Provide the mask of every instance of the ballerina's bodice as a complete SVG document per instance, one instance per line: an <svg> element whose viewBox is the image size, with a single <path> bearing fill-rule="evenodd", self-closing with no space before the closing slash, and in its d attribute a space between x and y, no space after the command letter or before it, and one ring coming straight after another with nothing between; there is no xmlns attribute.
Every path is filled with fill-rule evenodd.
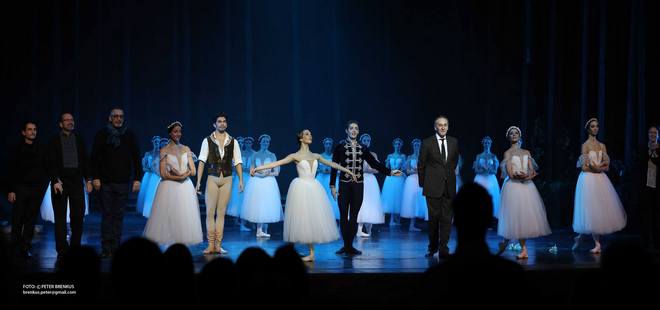
<svg viewBox="0 0 660 310"><path fill-rule="evenodd" d="M168 171L170 171L174 168L175 169L180 173L184 173L188 171L188 155L186 151L182 154L177 156L178 155L172 154L166 154L166 167Z"/></svg>
<svg viewBox="0 0 660 310"><path fill-rule="evenodd" d="M597 166L601 165L602 161L602 151L599 151L597 152L593 150L590 150L588 154L588 157L592 164Z"/></svg>
<svg viewBox="0 0 660 310"><path fill-rule="evenodd" d="M390 156L389 161L389 165L391 169L401 169L402 163L403 165L404 158L403 156L393 157L395 156Z"/></svg>
<svg viewBox="0 0 660 310"><path fill-rule="evenodd" d="M318 166L318 162L319 161L315 160L311 162L308 160L302 160L297 163L296 164L296 168L298 173L298 177L302 179L315 179L316 171Z"/></svg>
<svg viewBox="0 0 660 310"><path fill-rule="evenodd" d="M513 172L518 172L527 173L528 171L528 166L529 156L527 155L522 155L522 157L518 155L513 155L510 160L511 160L511 164Z"/></svg>

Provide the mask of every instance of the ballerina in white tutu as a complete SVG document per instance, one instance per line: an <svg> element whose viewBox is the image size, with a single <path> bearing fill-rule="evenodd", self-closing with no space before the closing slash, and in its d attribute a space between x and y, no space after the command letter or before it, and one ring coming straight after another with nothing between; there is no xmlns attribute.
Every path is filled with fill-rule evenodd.
<svg viewBox="0 0 660 310"><path fill-rule="evenodd" d="M270 234L267 233L267 228L269 223L281 222L283 214L279 187L275 177L279 175L280 167L261 172L253 176L246 185L243 201L241 208L241 218L247 221L257 224L256 238L270 238ZM256 167L277 161L276 155L268 150L272 138L266 134L259 136L260 150L253 155L250 161L251 167Z"/></svg>
<svg viewBox="0 0 660 310"><path fill-rule="evenodd" d="M239 190L239 178L237 173L235 173L236 165L231 169L234 171L233 176L231 192L231 197L228 203L226 214L235 218L240 231L250 231L252 230L245 225L245 220L240 218L241 209L244 198L244 192ZM251 156L254 154L254 150L252 150L253 138L249 137L236 137L235 139L238 143L241 149L242 164L241 168L243 171L242 177L243 175L244 184L247 184L250 178L249 173Z"/></svg>
<svg viewBox="0 0 660 310"><path fill-rule="evenodd" d="M331 242L339 238L337 227L328 197L322 185L314 178L319 162L350 175L356 181L356 176L349 170L333 162L327 160L318 154L310 152L309 146L312 142L312 133L306 129L297 134L297 139L301 146L298 152L288 155L284 159L251 169L250 174L254 176L257 172L272 169L288 163L295 162L298 175L290 184L287 195L284 219L283 240L287 242L307 244L309 248L309 255L303 257L303 261L309 262L315 260L314 244Z"/></svg>
<svg viewBox="0 0 660 310"><path fill-rule="evenodd" d="M599 129L599 122L595 117L585 123L585 128L588 132L589 138L582 145L581 155L578 165L582 170L578 178L575 195L573 226L574 231L578 233L574 240L573 250L577 250L583 234L591 234L596 245L589 251L595 255L601 252L600 235L607 234L621 230L626 226L626 214L617 193L605 172L609 169L609 159L605 145L597 140L597 136Z"/></svg>
<svg viewBox="0 0 660 310"><path fill-rule="evenodd" d="M162 179L158 186L151 213L144 230L145 237L161 245L170 245L176 243L191 245L201 243L203 238L200 214L196 190L189 177L196 175L193 158L193 154L187 146L180 144L182 126L180 122L174 122L167 127L170 138L170 143L160 150L160 173Z"/></svg>
<svg viewBox="0 0 660 310"><path fill-rule="evenodd" d="M406 178L403 174L399 176L387 176L384 182L381 195L381 200L384 213L391 213L389 225L400 225L400 216L402 197L403 197L404 183ZM404 170L403 166L407 156L400 152L403 145L403 140L399 138L395 138L392 142L394 152L388 155L385 161L385 166L390 169L395 170Z"/></svg>
<svg viewBox="0 0 660 310"><path fill-rule="evenodd" d="M331 190L329 186L330 182L328 181L330 180L331 168L321 163L319 163L316 179L323 185L331 204L336 221L340 219L339 207L337 202L332 196ZM327 137L323 140L324 151L321 155L325 160L332 161L332 156L334 139Z"/></svg>
<svg viewBox="0 0 660 310"><path fill-rule="evenodd" d="M521 148L519 142L521 135L520 129L515 126L510 126L507 131L506 136L512 146L505 152L503 163L506 169L507 177L502 187L500 198L500 208L498 216L498 235L504 237L504 241L499 243L498 256L504 252L510 239L519 239L521 247L521 253L515 257L522 260L528 258L526 239L548 235L551 233L542 199L532 180L537 174L529 151Z"/></svg>
<svg viewBox="0 0 660 310"><path fill-rule="evenodd" d="M493 203L493 216L496 217L499 211L500 193L500 187L496 175L498 170L499 164L497 156L491 152L492 139L488 136L485 136L482 140L483 152L477 155L473 164L473 169L475 173L474 182L480 185L486 189L490 195Z"/></svg>
<svg viewBox="0 0 660 310"><path fill-rule="evenodd" d="M152 150L145 153L142 159L142 167L144 174L141 183L141 188L138 194L136 205L136 211L140 214L142 214L147 204L151 204L153 201L153 195L150 200L147 198L147 194L153 191L154 194L160 179L159 175L157 174L159 158L160 145L161 137L157 136L153 136L151 140L153 148Z"/></svg>
<svg viewBox="0 0 660 310"><path fill-rule="evenodd" d="M364 188L362 204L357 219L358 225L357 236L366 238L371 236L373 224L381 224L385 222L384 214L381 202L380 189L378 182L375 176L378 172L378 170L374 169L364 160L363 167L363 180ZM371 136L367 134L362 134L360 137L360 142L369 149L371 142ZM378 160L377 153L371 152L374 158ZM362 229L366 229L366 232Z"/></svg>
<svg viewBox="0 0 660 310"><path fill-rule="evenodd" d="M413 154L408 156L404 164L405 171L408 176L406 178L403 191L400 216L403 218L410 218L409 231L412 232L418 232L422 229L416 228L415 223L417 218L428 220L428 209L426 200L423 194L423 188L419 186L417 165L418 166L420 152L422 143L420 139L413 139L411 143L413 148Z"/></svg>

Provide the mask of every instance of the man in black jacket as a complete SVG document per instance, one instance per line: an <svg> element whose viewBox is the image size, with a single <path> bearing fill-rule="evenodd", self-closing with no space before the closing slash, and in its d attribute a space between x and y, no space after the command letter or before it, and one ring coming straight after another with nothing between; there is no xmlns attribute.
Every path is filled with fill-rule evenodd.
<svg viewBox="0 0 660 310"><path fill-rule="evenodd" d="M9 203L13 204L11 237L19 256L26 258L31 258L31 243L34 233L34 225L41 203L47 182L43 152L43 146L36 141L37 133L37 124L31 121L25 123L21 132L24 140L18 143L11 153L12 158L10 162L8 183L9 187L8 199Z"/></svg>
<svg viewBox="0 0 660 310"><path fill-rule="evenodd" d="M51 194L55 223L55 229L56 249L60 259L69 246L66 238L67 228L67 200L69 204L71 233L70 245L81 246L85 203L84 199L84 191L91 192L92 188L90 167L84 143L82 137L74 133L75 122L72 113L63 113L60 117L59 125L62 131L49 142L47 153L47 171L52 185Z"/></svg>
<svg viewBox="0 0 660 310"><path fill-rule="evenodd" d="M141 163L140 153L136 138L133 132L127 128L124 122L124 110L115 107L110 113L106 127L98 131L95 137L91 155L92 163L93 183L95 190L100 191L102 206L101 240L102 250L102 257L110 257L120 245L123 223L124 211L129 193L129 181L133 180L131 186L132 192L138 192L140 188L140 181L143 173Z"/></svg>
<svg viewBox="0 0 660 310"><path fill-rule="evenodd" d="M419 157L418 168L419 186L423 188L423 194L426 198L429 212L429 245L426 257L432 257L438 250L440 258L447 258L449 254L448 242L450 235L452 219L451 199L456 195L456 177L455 172L460 153L457 138L447 136L449 125L448 117L438 116L434 122L435 135L427 138L423 141Z"/></svg>
<svg viewBox="0 0 660 310"><path fill-rule="evenodd" d="M357 232L357 219L362 202L364 189L363 178L363 161L367 161L369 165L385 175L391 175L398 176L402 173L397 170L391 170L386 167L375 159L366 146L360 144L357 140L359 132L359 126L357 121L349 121L345 130L347 135L346 142L337 146L333 152L332 161L346 168L355 174L357 181L354 181L351 175L342 172L340 179L339 194L335 188L335 182L337 174L337 169L331 169L330 186L334 199L338 201L340 212L340 225L344 246L335 254L345 254L351 256L360 255L361 251L355 249L352 245L355 236Z"/></svg>

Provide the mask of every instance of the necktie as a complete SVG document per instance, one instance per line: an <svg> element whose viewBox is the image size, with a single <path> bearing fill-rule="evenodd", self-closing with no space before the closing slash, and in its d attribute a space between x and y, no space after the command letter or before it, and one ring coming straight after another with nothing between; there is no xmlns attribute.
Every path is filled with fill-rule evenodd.
<svg viewBox="0 0 660 310"><path fill-rule="evenodd" d="M446 162L445 146L444 143L445 138L441 138L440 140L441 140L440 152L443 162Z"/></svg>

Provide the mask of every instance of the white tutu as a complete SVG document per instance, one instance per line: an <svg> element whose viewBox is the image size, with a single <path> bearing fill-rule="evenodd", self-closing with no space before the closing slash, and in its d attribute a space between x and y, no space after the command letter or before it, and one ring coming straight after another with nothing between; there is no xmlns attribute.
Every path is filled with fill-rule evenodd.
<svg viewBox="0 0 660 310"><path fill-rule="evenodd" d="M241 209L240 217L250 222L257 223L275 223L281 221L283 213L282 208L280 191L276 180L274 176L260 177L251 177L246 187L243 198L243 202Z"/></svg>
<svg viewBox="0 0 660 310"><path fill-rule="evenodd" d="M296 164L299 177L294 179L291 183L288 190L286 204L286 210L284 218L283 233L283 240L287 242L303 243L307 244L314 243L324 243L336 240L340 237L330 204L324 189L320 182L313 177L318 164L317 160L313 162L311 168L308 161L304 160Z"/></svg>
<svg viewBox="0 0 660 310"><path fill-rule="evenodd" d="M384 216L380 196L380 190L378 182L375 176L370 173L365 173L363 177L364 179L363 201L357 218L357 222L360 223L379 224L384 223Z"/></svg>
<svg viewBox="0 0 660 310"><path fill-rule="evenodd" d="M231 194L226 213L227 215L235 217L239 217L241 213L241 207L243 203L244 197L245 192L239 192L239 181L238 177L235 172L233 175ZM247 173L243 173L243 181L244 187L248 182L251 176Z"/></svg>
<svg viewBox="0 0 660 310"><path fill-rule="evenodd" d="M543 202L537 189L532 181L520 182L521 181L507 179L503 184L500 197L500 207L498 215L498 235L508 239L525 239L549 235L551 232L547 219Z"/></svg>
<svg viewBox="0 0 660 310"><path fill-rule="evenodd" d="M152 177L153 173L151 172L145 172L141 181L140 190L138 194L137 200L136 203L136 210L138 213L142 213L144 206L144 201L145 195L147 191L146 189L150 186L150 182L152 182Z"/></svg>
<svg viewBox="0 0 660 310"><path fill-rule="evenodd" d="M419 186L418 175L416 174L412 174L407 177L404 184L404 188L402 197L401 210L400 216L403 218L423 218L428 221L428 210L426 201L422 193L423 189Z"/></svg>
<svg viewBox="0 0 660 310"><path fill-rule="evenodd" d="M486 189L490 195L492 199L493 205L493 216L496 217L498 216L500 199L500 189L499 184L495 175L491 174L485 175L477 174L474 179L474 182L480 185Z"/></svg>
<svg viewBox="0 0 660 310"><path fill-rule="evenodd" d="M383 213L399 214L401 211L401 205L403 197L404 185L406 178L405 176L387 176L384 182L382 191L381 196L381 201L383 208Z"/></svg>
<svg viewBox="0 0 660 310"><path fill-rule="evenodd" d="M339 220L340 218L340 214L337 199L336 201L332 195L331 190L329 186L330 174L320 173L319 172L316 176L316 180L318 180L325 190L331 206L335 219ZM337 176L335 184L339 185L339 177Z"/></svg>
<svg viewBox="0 0 660 310"><path fill-rule="evenodd" d="M152 176L147 186L141 188L140 193L144 192L144 198L141 212L143 216L147 218L150 216L156 194L157 189L161 179L159 175L154 173L148 172L148 174Z"/></svg>
<svg viewBox="0 0 660 310"><path fill-rule="evenodd" d="M43 220L54 223L55 222L54 217L54 213L51 196L51 187L49 182L46 191L41 204L40 209L41 216ZM89 214L89 203L88 194L83 186L85 209L85 215ZM67 213L66 217L67 223L70 223L70 203L71 202L67 201ZM83 183L84 186L84 180Z"/></svg>
<svg viewBox="0 0 660 310"><path fill-rule="evenodd" d="M145 237L159 244L166 245L177 243L181 243L187 245L200 243L203 241L200 215L197 197L195 189L191 181L188 179L182 183L168 180L160 182L158 187L151 214L147 222L144 232Z"/></svg>
<svg viewBox="0 0 660 310"><path fill-rule="evenodd" d="M578 233L585 234L606 234L618 231L625 227L627 222L626 215L619 197L608 177L605 173L601 173L581 172L578 178L575 195L573 226L573 230Z"/></svg>

